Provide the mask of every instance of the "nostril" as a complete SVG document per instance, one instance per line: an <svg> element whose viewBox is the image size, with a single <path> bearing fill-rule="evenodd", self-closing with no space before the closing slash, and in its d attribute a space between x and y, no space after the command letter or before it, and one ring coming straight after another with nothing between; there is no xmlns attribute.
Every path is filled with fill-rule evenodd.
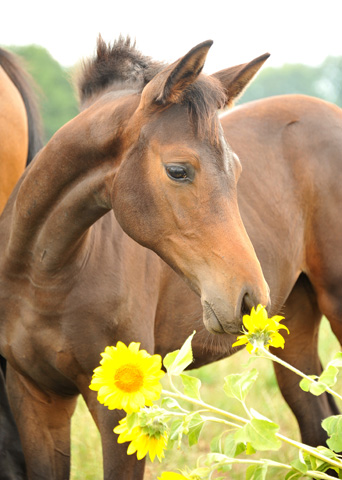
<svg viewBox="0 0 342 480"><path fill-rule="evenodd" d="M253 306L255 307L256 306L249 293L248 292L243 295L243 296L241 304L241 318L245 315L250 313Z"/></svg>
<svg viewBox="0 0 342 480"><path fill-rule="evenodd" d="M250 299L248 293L247 293L243 296L241 304L241 317L245 316L243 315L247 315L250 313L251 309L249 306L250 304Z"/></svg>

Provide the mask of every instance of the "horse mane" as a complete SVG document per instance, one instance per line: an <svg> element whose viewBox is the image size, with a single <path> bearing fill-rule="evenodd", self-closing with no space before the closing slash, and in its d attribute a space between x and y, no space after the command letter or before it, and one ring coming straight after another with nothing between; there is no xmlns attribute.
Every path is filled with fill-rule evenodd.
<svg viewBox="0 0 342 480"><path fill-rule="evenodd" d="M105 90L112 85L116 83L122 84L125 83L127 88L134 86L138 91L142 91L143 87L165 66L159 62L155 62L149 57L143 55L135 48L135 44L129 37L125 38L121 36L115 41L113 45L105 43L100 34L97 41L97 47L95 56L83 62L81 73L77 80L77 84L81 102L85 101L95 94Z"/></svg>
<svg viewBox="0 0 342 480"><path fill-rule="evenodd" d="M22 66L18 56L4 49L0 48L0 64L8 76L19 92L23 100L25 107L28 120L28 127L29 141L27 161L27 166L31 161L35 155L43 146L43 134L42 121L39 108L38 99L35 90L35 85L32 78Z"/></svg>
<svg viewBox="0 0 342 480"><path fill-rule="evenodd" d="M154 76L167 66L167 64L153 60L136 49L136 45L129 37L125 38L121 36L111 45L105 43L101 36L98 36L96 55L84 62L76 80L81 104L85 102L92 96L113 88L117 85L121 89L136 89L138 93L141 93L146 84L152 80ZM220 82L215 78L201 74L198 79L185 90L180 102L187 105L190 118L197 134L201 136L207 132L214 143L218 145L218 124L216 116L217 109L225 107L226 95Z"/></svg>

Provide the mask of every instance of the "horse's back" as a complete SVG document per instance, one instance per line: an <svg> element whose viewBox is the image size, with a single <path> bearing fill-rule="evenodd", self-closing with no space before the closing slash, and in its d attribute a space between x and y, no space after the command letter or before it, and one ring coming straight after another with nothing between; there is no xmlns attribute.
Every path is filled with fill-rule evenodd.
<svg viewBox="0 0 342 480"><path fill-rule="evenodd" d="M342 285L342 219L340 212L342 201L342 109L322 100L301 95L286 95L257 101L239 107L222 117L222 123L229 142L240 158L243 170L238 186L241 215L260 259L266 277L272 290L273 283L277 283L278 290L273 292L279 301L285 300L301 271L307 274L316 291L321 311L333 322L342 317L342 308L336 297L342 298L338 285ZM273 281L270 265L276 261L278 275L283 270L284 282Z"/></svg>
<svg viewBox="0 0 342 480"><path fill-rule="evenodd" d="M28 128L27 117L24 102L18 90L12 82L2 67L0 66L0 146L0 212L1 212L17 180L24 169L26 164L28 147Z"/></svg>
<svg viewBox="0 0 342 480"><path fill-rule="evenodd" d="M42 121L40 112L38 99L36 93L37 88L33 79L26 69L21 60L18 56L11 52L0 48L0 65L6 73L8 77L19 93L23 101L26 113L28 127L28 148L26 154L26 166L30 163L36 154L43 146L43 136Z"/></svg>

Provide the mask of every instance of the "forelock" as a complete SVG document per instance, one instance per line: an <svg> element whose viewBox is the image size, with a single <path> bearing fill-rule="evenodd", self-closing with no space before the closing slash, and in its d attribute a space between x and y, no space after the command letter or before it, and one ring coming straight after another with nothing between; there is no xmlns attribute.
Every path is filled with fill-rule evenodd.
<svg viewBox="0 0 342 480"><path fill-rule="evenodd" d="M85 102L95 94L99 94L111 88L115 89L115 85L127 85L127 89L133 88L140 94L145 86L162 70L166 67L165 63L153 61L150 57L143 55L136 49L136 45L129 37L125 38L121 36L111 45L105 43L100 35L97 42L97 49L94 57L84 62L76 80L81 103ZM225 92L220 82L213 77L201 74L198 79L184 90L179 102L187 106L189 117L194 129L195 134L202 137L207 136L211 142L219 145L217 110L225 105Z"/></svg>

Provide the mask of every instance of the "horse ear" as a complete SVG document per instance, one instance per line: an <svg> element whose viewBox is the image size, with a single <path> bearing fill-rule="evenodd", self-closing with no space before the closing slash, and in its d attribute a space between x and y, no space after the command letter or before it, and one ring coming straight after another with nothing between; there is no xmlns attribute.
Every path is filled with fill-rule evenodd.
<svg viewBox="0 0 342 480"><path fill-rule="evenodd" d="M233 103L243 92L247 86L270 55L269 53L266 53L256 58L250 62L222 70L212 75L214 77L220 81L224 88L226 93L226 106L231 107Z"/></svg>
<svg viewBox="0 0 342 480"><path fill-rule="evenodd" d="M194 47L183 57L162 71L161 73L164 78L164 81L161 86L161 89L155 101L162 104L173 103L177 103L180 99L184 90L197 79L203 68L206 58L208 52L213 43L213 40L208 40Z"/></svg>

